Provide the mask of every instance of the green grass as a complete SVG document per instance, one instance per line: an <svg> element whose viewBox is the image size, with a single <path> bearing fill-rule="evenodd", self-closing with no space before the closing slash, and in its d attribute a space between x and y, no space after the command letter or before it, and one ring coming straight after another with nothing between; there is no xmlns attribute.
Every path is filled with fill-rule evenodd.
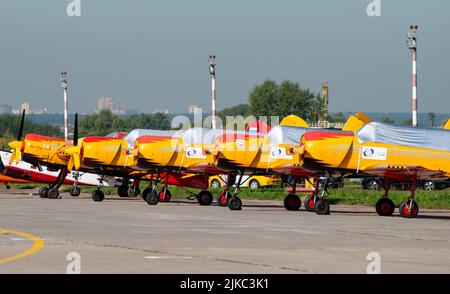
<svg viewBox="0 0 450 294"><path fill-rule="evenodd" d="M359 186L347 186L340 189L331 189L328 198L332 204L365 205L373 206L379 199L384 191L370 191L359 188ZM421 208L446 209L450 209L450 189L435 191L427 191L419 189L416 192L416 198ZM282 188L265 188L255 191L248 189L242 189L239 196L243 199L274 200L278 200L283 201L286 194ZM181 188L172 186L169 188L173 198L185 198L198 193L198 189ZM389 196L397 205L404 201L410 193L407 191L391 190ZM11 184L11 187L18 189L29 189L42 187L48 185L30 184ZM114 187L105 187L101 189L108 195L116 195L118 189ZM97 187L90 187L80 186L81 190L86 193L92 193ZM210 189L215 197L220 194L221 189ZM71 187L66 185L62 187L62 191L68 192ZM147 186L143 182L140 187L141 191ZM308 194L299 194L302 199Z"/></svg>

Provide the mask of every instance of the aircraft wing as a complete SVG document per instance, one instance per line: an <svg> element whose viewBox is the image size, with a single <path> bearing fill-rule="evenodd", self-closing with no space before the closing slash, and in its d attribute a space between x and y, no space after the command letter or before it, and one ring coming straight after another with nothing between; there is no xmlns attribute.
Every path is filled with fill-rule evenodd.
<svg viewBox="0 0 450 294"><path fill-rule="evenodd" d="M432 170L425 168L421 166L412 166L414 165L406 166L377 165L375 166L366 167L360 170L368 174L401 180L415 178L421 180L421 179L434 180L445 180L449 178L444 171L440 170Z"/></svg>

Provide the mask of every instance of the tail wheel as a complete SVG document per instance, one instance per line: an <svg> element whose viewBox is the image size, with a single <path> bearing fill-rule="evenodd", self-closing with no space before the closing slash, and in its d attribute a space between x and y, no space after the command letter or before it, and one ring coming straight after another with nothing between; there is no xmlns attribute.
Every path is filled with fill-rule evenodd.
<svg viewBox="0 0 450 294"><path fill-rule="evenodd" d="M44 188L40 188L39 190L39 194L40 198L48 198L48 193L49 189L45 187Z"/></svg>
<svg viewBox="0 0 450 294"><path fill-rule="evenodd" d="M241 210L242 208L242 202L240 198L236 196L232 196L234 197L229 197L227 204L229 209L232 210Z"/></svg>
<svg viewBox="0 0 450 294"><path fill-rule="evenodd" d="M401 216L405 218L414 218L418 215L419 211L419 207L417 203L414 199L408 199L400 205L399 210Z"/></svg>
<svg viewBox="0 0 450 294"><path fill-rule="evenodd" d="M218 196L217 201L219 206L227 206L227 204L229 197L229 193L228 191L224 191Z"/></svg>
<svg viewBox="0 0 450 294"><path fill-rule="evenodd" d="M313 194L314 195L307 196L304 202L305 204L305 210L311 212L315 211L315 206L317 198L317 196Z"/></svg>
<svg viewBox="0 0 450 294"><path fill-rule="evenodd" d="M391 216L393 213L395 209L395 206L392 200L388 198L380 198L382 199L378 200L375 207L376 207L376 212L381 216Z"/></svg>
<svg viewBox="0 0 450 294"><path fill-rule="evenodd" d="M284 200L284 205L287 210L292 211L298 211L301 206L301 201L299 197L297 195L293 194L290 194L286 196Z"/></svg>
<svg viewBox="0 0 450 294"><path fill-rule="evenodd" d="M100 190L96 190L92 193L92 197L93 201L98 202L100 202L104 200L104 193Z"/></svg>
<svg viewBox="0 0 450 294"><path fill-rule="evenodd" d="M147 203L147 204L152 205L157 205L159 201L159 196L155 189L146 189L147 191L144 190L144 192L147 192L142 196L144 196Z"/></svg>
<svg viewBox="0 0 450 294"><path fill-rule="evenodd" d="M211 205L212 201L213 201L213 197L211 193L212 192L210 192L206 190L202 190L197 196L198 202L200 205L205 206Z"/></svg>
<svg viewBox="0 0 450 294"><path fill-rule="evenodd" d="M50 199L57 199L59 197L59 193L58 189L54 188L52 188L48 190L47 197Z"/></svg>
<svg viewBox="0 0 450 294"><path fill-rule="evenodd" d="M72 187L70 191L70 195L74 197L78 197L81 193L81 189L79 187L73 186L75 187Z"/></svg>
<svg viewBox="0 0 450 294"><path fill-rule="evenodd" d="M329 215L330 213L330 204L328 200L324 199L320 199L316 202L315 209L316 213L320 215Z"/></svg>
<svg viewBox="0 0 450 294"><path fill-rule="evenodd" d="M171 199L171 193L168 189L164 189L160 191L159 192L159 201L164 202L169 202Z"/></svg>

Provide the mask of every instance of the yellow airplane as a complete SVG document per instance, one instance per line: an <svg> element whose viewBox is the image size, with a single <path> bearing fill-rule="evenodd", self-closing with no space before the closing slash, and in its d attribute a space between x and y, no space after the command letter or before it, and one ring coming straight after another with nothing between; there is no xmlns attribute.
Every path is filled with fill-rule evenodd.
<svg viewBox="0 0 450 294"><path fill-rule="evenodd" d="M44 165L53 170L61 170L57 179L49 188L40 189L41 197L58 198L59 194L59 189L69 171L73 169L83 171L97 173L103 177L107 175L120 177L124 178L123 184L118 190L118 194L123 197L128 194L128 185L129 179L133 179L133 193L139 194L139 181L148 179L148 171L137 170L131 167L134 163L133 155L129 154L129 141L136 137L136 133L143 130L137 130L126 136L122 133L104 137L94 136L78 139L78 116L75 114L75 125L73 142L66 142L61 139L33 134L27 134L22 141L24 118L25 116L23 112L18 138L9 144L13 151L11 162L23 160L39 167ZM184 185L198 187L207 187L208 183L207 178L189 176L183 174L170 177L166 176L164 180L164 184ZM99 188L92 193L93 201L100 201L104 200L104 194ZM152 200L150 204L158 201L159 194L152 189ZM158 175L155 180L149 182L153 189L156 185L161 180ZM167 194L165 190L162 199L168 199Z"/></svg>
<svg viewBox="0 0 450 294"><path fill-rule="evenodd" d="M401 216L408 218L416 217L420 209L414 198L417 180L447 180L450 176L450 131L441 129L426 129L391 126L375 122L365 121L356 133L342 131L330 134L322 131L307 131L302 138L302 152L303 166L308 169L321 169L333 172L337 171L346 174L376 175L386 177L385 193L376 205L376 210L379 215L386 216L392 215L395 209L395 205L388 197L390 185L388 180L409 180L413 183L410 196L399 206Z"/></svg>

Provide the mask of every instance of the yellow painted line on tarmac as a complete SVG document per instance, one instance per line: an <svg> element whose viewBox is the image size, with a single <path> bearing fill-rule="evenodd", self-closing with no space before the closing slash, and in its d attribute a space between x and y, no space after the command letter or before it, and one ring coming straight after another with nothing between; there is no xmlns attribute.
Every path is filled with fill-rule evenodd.
<svg viewBox="0 0 450 294"><path fill-rule="evenodd" d="M4 258L0 258L0 264L2 264L18 260L30 255L34 254L43 249L44 245L44 241L38 237L33 235L18 231L1 229L0 227L0 235L14 235L29 239L33 241L33 245L29 248L28 249L17 254L9 257Z"/></svg>

